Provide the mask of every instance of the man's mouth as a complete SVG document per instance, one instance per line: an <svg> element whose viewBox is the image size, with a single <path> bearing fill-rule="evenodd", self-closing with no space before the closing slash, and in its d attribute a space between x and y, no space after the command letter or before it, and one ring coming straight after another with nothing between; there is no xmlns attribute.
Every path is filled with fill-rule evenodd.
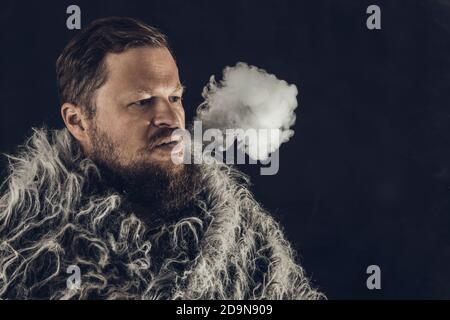
<svg viewBox="0 0 450 320"><path fill-rule="evenodd" d="M179 142L180 141L172 141L168 142L164 142L157 145L156 144L156 148L161 148L172 147L176 146Z"/></svg>
<svg viewBox="0 0 450 320"><path fill-rule="evenodd" d="M153 149L157 149L166 151L170 151L174 149L181 141L181 139L177 138L173 138L168 137L170 138L164 139L156 144Z"/></svg>

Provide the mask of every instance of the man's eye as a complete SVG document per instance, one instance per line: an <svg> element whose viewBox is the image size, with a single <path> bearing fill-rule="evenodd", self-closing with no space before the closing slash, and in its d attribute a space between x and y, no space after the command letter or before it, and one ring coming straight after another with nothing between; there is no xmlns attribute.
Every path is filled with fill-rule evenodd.
<svg viewBox="0 0 450 320"><path fill-rule="evenodd" d="M171 103L174 103L182 101L182 97L180 96L171 96L169 99Z"/></svg>
<svg viewBox="0 0 450 320"><path fill-rule="evenodd" d="M141 107L145 106L149 104L150 104L151 100L151 98L147 98L149 99L145 99L134 102L133 104L138 106Z"/></svg>

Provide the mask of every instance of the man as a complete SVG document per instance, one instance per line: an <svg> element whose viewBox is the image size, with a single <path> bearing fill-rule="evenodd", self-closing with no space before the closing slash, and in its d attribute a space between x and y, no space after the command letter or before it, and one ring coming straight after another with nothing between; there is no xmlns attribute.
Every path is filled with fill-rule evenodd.
<svg viewBox="0 0 450 320"><path fill-rule="evenodd" d="M52 131L37 129L16 157L10 157L10 170L0 198L0 297L7 299L40 298L45 299L317 299L323 296L312 288L302 269L295 261L293 252L277 224L255 201L246 186L247 178L235 169L220 163L197 165L175 164L172 158L175 149L183 143L172 134L177 129L185 129L185 117L182 102L183 87L180 83L177 66L165 36L156 29L130 18L107 18L96 21L76 35L63 51L57 62L57 78L61 100L61 113L66 129Z"/></svg>

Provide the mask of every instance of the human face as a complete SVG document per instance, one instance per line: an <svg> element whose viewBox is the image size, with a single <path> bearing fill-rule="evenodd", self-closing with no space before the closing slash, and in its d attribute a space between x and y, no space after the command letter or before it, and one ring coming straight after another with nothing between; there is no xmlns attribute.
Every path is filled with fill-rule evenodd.
<svg viewBox="0 0 450 320"><path fill-rule="evenodd" d="M181 155L183 148L175 142L168 144L160 145L160 142L169 142L174 129L185 129L185 115L182 103L183 88L180 82L177 66L170 52L165 48L142 47L127 50L121 53L109 53L105 58L108 76L105 84L96 91L95 100L96 111L92 133L92 140L98 139L98 134L107 138L111 147L111 158L121 167L146 164L172 170L179 170L182 164L173 164L171 155L176 144ZM90 144L95 150L95 143ZM95 154L96 150L90 152Z"/></svg>

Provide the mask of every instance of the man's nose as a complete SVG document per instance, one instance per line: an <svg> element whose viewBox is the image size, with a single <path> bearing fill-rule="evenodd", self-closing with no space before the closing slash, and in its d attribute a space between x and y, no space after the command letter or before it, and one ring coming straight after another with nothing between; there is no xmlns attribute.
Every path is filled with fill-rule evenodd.
<svg viewBox="0 0 450 320"><path fill-rule="evenodd" d="M171 106L170 102L165 99L158 99L154 107L155 112L154 116L152 120L153 125L157 127L161 127L178 128L180 125L178 116L175 110L176 109Z"/></svg>

